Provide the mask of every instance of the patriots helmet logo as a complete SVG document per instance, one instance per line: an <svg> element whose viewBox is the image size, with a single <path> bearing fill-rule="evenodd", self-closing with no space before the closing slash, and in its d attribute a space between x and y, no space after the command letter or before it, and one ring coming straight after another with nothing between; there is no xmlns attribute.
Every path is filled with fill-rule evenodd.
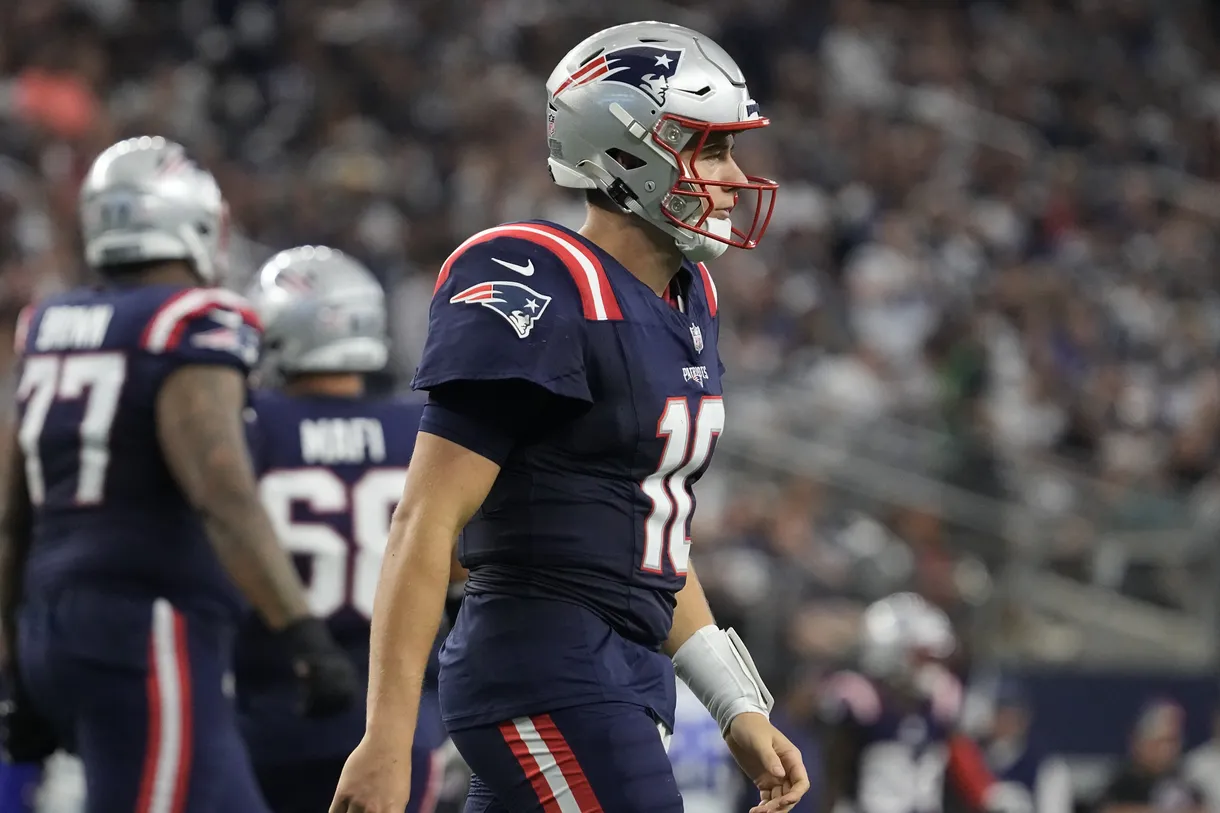
<svg viewBox="0 0 1220 813"><path fill-rule="evenodd" d="M479 304L496 312L510 324L519 338L526 338L551 301L551 297L542 294L521 283L513 281L490 281L473 285L450 298L450 304Z"/></svg>
<svg viewBox="0 0 1220 813"><path fill-rule="evenodd" d="M568 89L598 81L611 81L627 85L643 93L657 105L664 106L670 81L677 73L684 49L659 47L652 45L638 45L618 49L600 55L583 65L559 86L553 96L558 96Z"/></svg>

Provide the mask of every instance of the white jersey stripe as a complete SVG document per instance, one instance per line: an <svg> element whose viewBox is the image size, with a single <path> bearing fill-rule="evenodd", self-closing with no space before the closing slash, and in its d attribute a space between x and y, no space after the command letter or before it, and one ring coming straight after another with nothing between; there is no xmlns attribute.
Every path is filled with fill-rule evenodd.
<svg viewBox="0 0 1220 813"><path fill-rule="evenodd" d="M581 250L570 239L526 225L518 225L517 228L544 238L561 247L579 265L585 276L592 299L597 320L607 320L608 316L602 293L598 271Z"/></svg>

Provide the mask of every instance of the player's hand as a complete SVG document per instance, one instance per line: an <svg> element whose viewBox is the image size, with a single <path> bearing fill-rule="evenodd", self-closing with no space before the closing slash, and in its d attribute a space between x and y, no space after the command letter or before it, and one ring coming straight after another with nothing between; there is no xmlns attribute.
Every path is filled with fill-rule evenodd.
<svg viewBox="0 0 1220 813"><path fill-rule="evenodd" d="M0 704L0 725L2 729L4 754L8 761L14 763L41 763L58 749L57 739L50 724L35 711L25 695L19 681L12 681L12 696Z"/></svg>
<svg viewBox="0 0 1220 813"><path fill-rule="evenodd" d="M405 745L372 737L367 733L345 763L329 813L403 813L409 800L411 777L411 751L409 738Z"/></svg>
<svg viewBox="0 0 1220 813"><path fill-rule="evenodd" d="M799 750L762 714L748 712L737 715L731 722L726 742L738 764L760 790L760 802L749 813L784 813L792 808L810 788L810 782Z"/></svg>
<svg viewBox="0 0 1220 813"><path fill-rule="evenodd" d="M303 685L303 711L306 716L313 717L332 715L347 710L355 701L360 688L358 676L353 665L345 653L337 646L323 621L310 617L295 621L280 633L292 653L295 672Z"/></svg>

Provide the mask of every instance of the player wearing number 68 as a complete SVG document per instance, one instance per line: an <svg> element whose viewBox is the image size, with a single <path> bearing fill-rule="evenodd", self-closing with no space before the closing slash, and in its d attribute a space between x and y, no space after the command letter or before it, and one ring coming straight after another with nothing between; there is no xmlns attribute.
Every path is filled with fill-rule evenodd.
<svg viewBox="0 0 1220 813"><path fill-rule="evenodd" d="M754 248L769 218L775 183L745 175L732 154L735 137L766 125L737 65L718 45L694 31L662 23L633 23L596 33L565 56L547 84L551 176L560 185L588 190L587 221L579 232L540 219L495 226L463 241L439 269L424 352L413 385L430 393L404 493L392 525L372 625L372 674L367 732L345 767L331 813L396 813L408 792L402 768L415 721L419 682L441 612L452 546L469 573L464 604L441 652L440 699L452 740L473 772L467 813L584 813L683 810L664 745L675 722L675 672L711 712L739 763L760 788L760 809L788 810L809 786L798 752L767 720L772 700L739 637L717 627L698 585L690 536L696 486L725 427L717 289L704 263L731 247ZM752 205L738 230L729 217L740 193Z"/></svg>
<svg viewBox="0 0 1220 813"><path fill-rule="evenodd" d="M423 403L365 396L365 375L383 369L387 360L386 306L383 290L368 269L341 252L324 247L304 246L279 253L262 267L248 295L264 325L264 351L247 415L249 443L263 502L285 547L293 553L307 588L311 611L326 621L335 638L361 669L368 663L369 619L392 512L401 495ZM274 813L315 813L329 802L345 759L364 733L365 707L359 703L345 714L318 721L297 714L292 661L277 649L263 622L252 614L239 637L235 659L240 720L263 793ZM444 737L434 690L423 697L412 757L414 783L410 810L431 813L437 788L432 756Z"/></svg>

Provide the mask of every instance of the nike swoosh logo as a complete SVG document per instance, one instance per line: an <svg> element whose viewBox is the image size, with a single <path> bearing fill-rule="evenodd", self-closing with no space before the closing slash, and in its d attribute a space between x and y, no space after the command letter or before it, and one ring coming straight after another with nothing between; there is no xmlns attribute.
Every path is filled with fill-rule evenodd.
<svg viewBox="0 0 1220 813"><path fill-rule="evenodd" d="M524 276L530 276L534 274L534 268L532 259L528 261L526 265L521 265L513 263L497 258L492 257L493 261Z"/></svg>

